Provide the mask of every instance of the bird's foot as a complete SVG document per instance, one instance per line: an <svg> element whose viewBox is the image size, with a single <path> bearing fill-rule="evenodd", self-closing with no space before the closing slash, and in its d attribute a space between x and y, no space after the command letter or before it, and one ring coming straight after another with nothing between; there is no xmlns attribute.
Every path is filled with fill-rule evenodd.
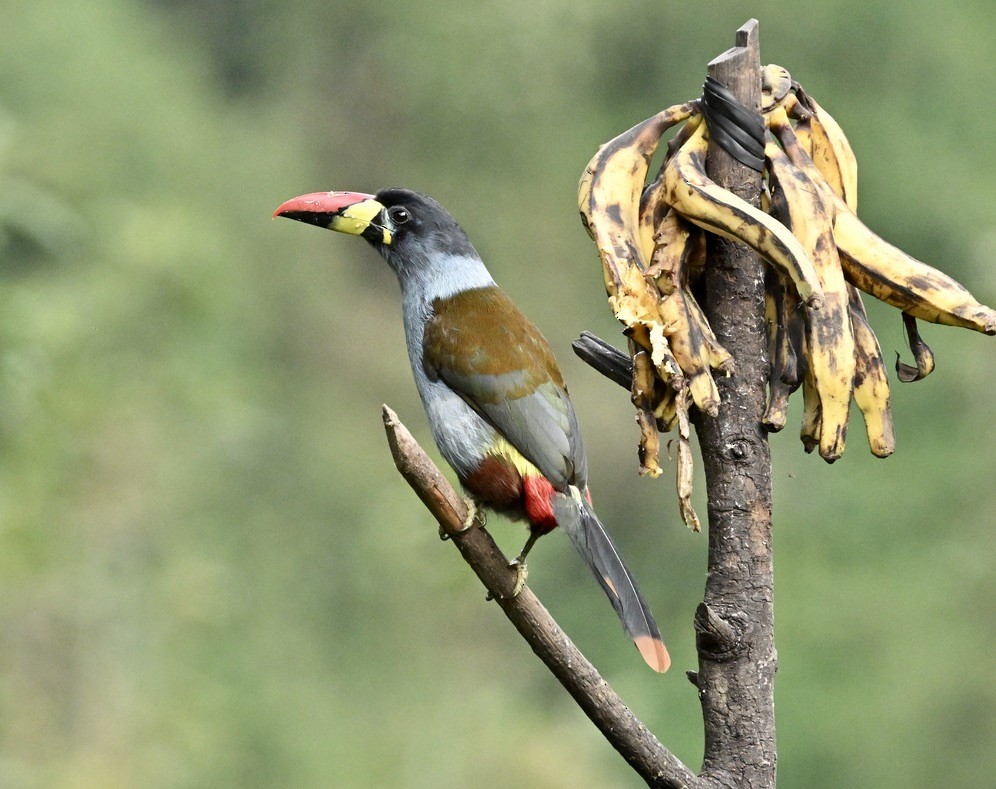
<svg viewBox="0 0 996 789"><path fill-rule="evenodd" d="M464 531L470 528L476 520L483 526L485 522L485 514L483 510L479 510L474 500L468 497L464 497L463 500L467 509L467 513L461 524L460 531ZM440 540L445 541L449 540L450 536L442 526L440 526L438 532Z"/></svg>
<svg viewBox="0 0 996 789"><path fill-rule="evenodd" d="M516 579L511 596L516 598L524 587L528 576L528 569L524 558L520 556L511 562L509 566L516 571Z"/></svg>
<svg viewBox="0 0 996 789"><path fill-rule="evenodd" d="M462 524L461 530L465 530L474 525L475 520L479 520L482 526L486 522L485 518L485 514L483 510L479 511L476 502L470 498L465 496L464 501L467 508L467 514Z"/></svg>
<svg viewBox="0 0 996 789"><path fill-rule="evenodd" d="M509 568L516 570L516 579L509 598L514 598L518 596L524 587L528 576L528 570L526 564L520 556L509 563ZM495 593L490 591L486 594L486 600L490 602L495 599Z"/></svg>

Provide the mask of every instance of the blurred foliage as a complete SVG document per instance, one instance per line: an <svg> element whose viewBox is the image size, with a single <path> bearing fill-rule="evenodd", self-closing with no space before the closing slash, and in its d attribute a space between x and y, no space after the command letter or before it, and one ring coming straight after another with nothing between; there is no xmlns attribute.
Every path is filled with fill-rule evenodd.
<svg viewBox="0 0 996 789"><path fill-rule="evenodd" d="M707 61L731 45L743 15L723 3L594 2L418 3L81 0L75 3L12 3L0 32L0 785L6 787L635 786L639 783L538 664L446 545L389 464L378 409L388 399L424 443L431 444L407 368L394 287L386 268L362 244L268 217L279 201L306 191L407 185L433 193L454 211L514 298L538 321L561 356L586 432L599 508L634 564L668 637L676 669L661 679L645 671L563 538L549 537L533 556L531 584L647 724L693 768L702 757L699 706L681 671L696 665L691 620L702 589L706 541L680 526L671 482L636 478L635 431L627 398L571 357L569 342L584 327L614 337L594 253L577 220L573 195L580 170L599 143L665 105L698 95ZM991 779L994 692L992 614L996 359L992 341L965 332L925 326L940 363L926 382L893 388L900 449L886 462L869 456L857 421L846 457L831 468L802 452L790 429L775 438L779 773L785 787L976 787ZM883 1L829 0L800 14L795 3L756 2L764 59L786 65L847 128L862 164L862 213L882 234L960 278L985 301L996 302L996 196L992 148L992 42L996 8L987 0L896 7ZM898 313L876 307L871 313L886 349L903 349ZM495 520L493 532L512 551L523 534Z"/></svg>

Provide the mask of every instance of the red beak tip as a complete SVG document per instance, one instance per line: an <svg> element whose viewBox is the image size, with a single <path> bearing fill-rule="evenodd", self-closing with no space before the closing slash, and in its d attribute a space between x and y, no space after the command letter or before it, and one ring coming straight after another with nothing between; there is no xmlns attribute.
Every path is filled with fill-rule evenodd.
<svg viewBox="0 0 996 789"><path fill-rule="evenodd" d="M373 195L362 193L338 191L323 192L306 194L290 199L279 206L273 214L273 219L292 211L302 213L338 213L350 205L373 198Z"/></svg>

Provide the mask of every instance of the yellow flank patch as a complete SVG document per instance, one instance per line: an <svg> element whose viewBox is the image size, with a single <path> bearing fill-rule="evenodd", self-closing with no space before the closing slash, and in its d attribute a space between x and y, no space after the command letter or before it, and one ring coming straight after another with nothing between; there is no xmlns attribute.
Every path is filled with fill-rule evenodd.
<svg viewBox="0 0 996 789"><path fill-rule="evenodd" d="M506 459L513 465L521 476L543 476L538 468L529 461L511 444L503 438L499 437L489 454Z"/></svg>

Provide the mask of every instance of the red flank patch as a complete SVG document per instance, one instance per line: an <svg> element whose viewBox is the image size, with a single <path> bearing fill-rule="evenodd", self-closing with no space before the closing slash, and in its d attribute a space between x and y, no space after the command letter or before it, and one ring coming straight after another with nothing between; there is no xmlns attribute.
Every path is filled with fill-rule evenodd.
<svg viewBox="0 0 996 789"><path fill-rule="evenodd" d="M552 506L552 498L555 493L553 486L546 478L541 476L527 475L523 479L524 505L528 519L534 530L544 534L557 526Z"/></svg>

